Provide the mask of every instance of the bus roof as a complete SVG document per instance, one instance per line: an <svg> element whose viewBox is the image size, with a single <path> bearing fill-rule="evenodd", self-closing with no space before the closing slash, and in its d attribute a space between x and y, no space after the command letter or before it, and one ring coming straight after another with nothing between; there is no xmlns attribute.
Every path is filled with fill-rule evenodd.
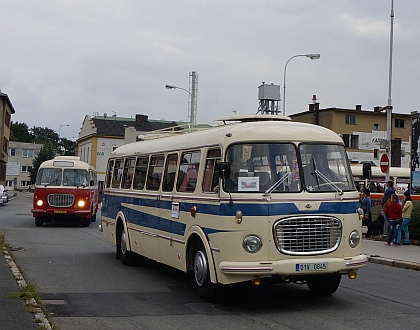
<svg viewBox="0 0 420 330"><path fill-rule="evenodd" d="M390 167L389 172L391 177L406 178L410 178L410 168L392 167ZM363 176L363 167L362 163L357 165L351 166L351 171L352 169L353 176ZM371 168L372 172L371 177L385 177L386 174L381 171L379 167L376 167L372 166Z"/></svg>
<svg viewBox="0 0 420 330"><path fill-rule="evenodd" d="M279 142L311 142L330 143L343 145L342 139L334 132L324 127L311 124L290 121L288 117L267 115L250 115L248 116L236 116L242 118L240 122L213 127L203 131L200 131L174 136L163 137L159 139L140 141L127 144L116 149L111 155L111 157L123 156L129 154L139 154L172 150L196 148L201 146L212 145L228 145L235 142L248 142L261 141L270 142L274 141ZM253 117L258 119L252 121Z"/></svg>
<svg viewBox="0 0 420 330"><path fill-rule="evenodd" d="M80 157L74 156L57 156L53 158L53 159L45 161L40 165L40 168L51 167L59 167L76 168L90 170L95 170L95 168L91 165L85 162L80 160Z"/></svg>

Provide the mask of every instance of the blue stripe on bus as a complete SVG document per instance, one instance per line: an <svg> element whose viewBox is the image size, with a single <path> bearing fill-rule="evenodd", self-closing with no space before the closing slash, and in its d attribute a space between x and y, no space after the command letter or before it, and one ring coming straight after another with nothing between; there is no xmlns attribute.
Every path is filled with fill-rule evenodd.
<svg viewBox="0 0 420 330"><path fill-rule="evenodd" d="M294 216L309 214L315 215L328 214L348 214L355 213L360 204L356 201L348 202L322 202L318 210L299 211L294 203L270 203L263 204L255 203L235 203L231 205L228 203L222 203L219 205L200 203L189 203L179 202L179 208L180 212L190 212L192 207L196 207L197 214L202 214L224 216L235 216L236 211L240 210L243 216L259 216L264 217L273 216L296 215ZM153 199L144 199L119 196L105 195L102 210L102 215L115 219L118 212L122 210L129 222L138 225L148 228L183 236L186 228L186 224L178 221L174 218L168 219L130 208L121 206L122 203L137 206L141 206L167 210L172 210L172 202ZM205 232L208 234L224 231L213 228L204 228Z"/></svg>

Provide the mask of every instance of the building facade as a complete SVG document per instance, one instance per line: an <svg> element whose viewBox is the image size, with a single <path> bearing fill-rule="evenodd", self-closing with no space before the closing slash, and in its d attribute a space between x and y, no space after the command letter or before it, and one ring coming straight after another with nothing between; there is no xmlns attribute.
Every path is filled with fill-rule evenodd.
<svg viewBox="0 0 420 330"><path fill-rule="evenodd" d="M30 173L32 169L34 159L38 154L43 144L27 143L24 142L10 141L8 154L9 158L6 171L6 184L5 186L7 190L27 190L31 184L30 177Z"/></svg>
<svg viewBox="0 0 420 330"><path fill-rule="evenodd" d="M77 155L81 160L90 164L96 168L98 175L98 180L103 182L105 179L105 174L108 160L111 153L117 148L127 143L125 139L126 130L134 127L136 134L140 134L171 127L178 126L177 122L171 121L149 120L147 115L136 115L136 118L124 118L113 116L109 117L105 116L94 116L96 117L85 116L77 141Z"/></svg>
<svg viewBox="0 0 420 330"><path fill-rule="evenodd" d="M375 107L373 111L363 110L361 105L356 105L355 109L327 108L323 109L319 109L319 103L309 104L309 110L304 112L291 115L292 120L319 125L330 129L340 135L344 141L349 159L353 163L357 163L370 162L372 165L379 166L380 159L386 148L385 142L387 138L387 115L379 107ZM407 114L392 113L391 124L391 166L408 168L410 166L411 140L411 115Z"/></svg>
<svg viewBox="0 0 420 330"><path fill-rule="evenodd" d="M11 115L15 113L15 111L7 94L3 93L0 89L0 184L5 185L6 177L6 169L8 161L8 151L10 136L11 119Z"/></svg>

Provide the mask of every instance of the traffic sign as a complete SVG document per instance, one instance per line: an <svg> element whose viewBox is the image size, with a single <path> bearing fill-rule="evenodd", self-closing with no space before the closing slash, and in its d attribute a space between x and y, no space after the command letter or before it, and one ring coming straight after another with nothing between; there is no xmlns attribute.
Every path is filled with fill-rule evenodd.
<svg viewBox="0 0 420 330"><path fill-rule="evenodd" d="M389 169L390 164L388 155L387 154L383 154L381 157L380 162L380 168L382 172L382 173L386 173Z"/></svg>

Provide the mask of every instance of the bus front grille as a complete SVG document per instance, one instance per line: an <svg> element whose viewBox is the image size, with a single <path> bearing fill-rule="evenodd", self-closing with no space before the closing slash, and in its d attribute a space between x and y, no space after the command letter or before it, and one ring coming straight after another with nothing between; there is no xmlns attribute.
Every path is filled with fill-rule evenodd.
<svg viewBox="0 0 420 330"><path fill-rule="evenodd" d="M274 240L279 251L285 254L294 255L314 255L328 253L334 251L340 243L342 228L340 219L326 216L309 216L307 217L293 217L279 220L275 223L273 228Z"/></svg>
<svg viewBox="0 0 420 330"><path fill-rule="evenodd" d="M75 199L74 195L68 194L52 194L48 195L48 203L50 206L57 207L69 207L73 205Z"/></svg>

